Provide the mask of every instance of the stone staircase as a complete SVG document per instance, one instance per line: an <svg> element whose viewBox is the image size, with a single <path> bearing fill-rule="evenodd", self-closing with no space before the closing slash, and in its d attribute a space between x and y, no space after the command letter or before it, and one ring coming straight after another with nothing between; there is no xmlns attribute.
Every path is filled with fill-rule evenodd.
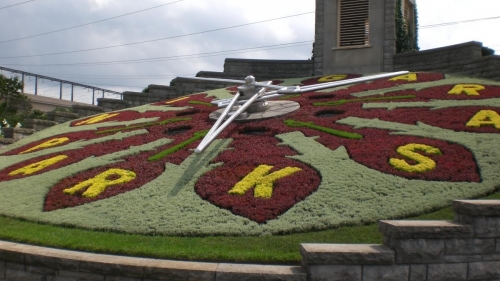
<svg viewBox="0 0 500 281"><path fill-rule="evenodd" d="M500 280L500 200L458 200L453 202L453 209L456 214L453 221L416 221L412 220L390 221L380 221L379 230L384 236L384 245L301 244L302 264L307 271L310 280L347 280L370 281L388 280L429 281L451 280L455 281L464 280Z"/></svg>

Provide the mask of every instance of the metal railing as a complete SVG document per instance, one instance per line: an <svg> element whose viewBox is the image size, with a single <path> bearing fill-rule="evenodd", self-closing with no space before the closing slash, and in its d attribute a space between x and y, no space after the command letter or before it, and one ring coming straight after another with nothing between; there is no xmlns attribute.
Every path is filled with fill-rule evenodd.
<svg viewBox="0 0 500 281"><path fill-rule="evenodd" d="M43 79L53 81L60 83L59 94L59 99L63 100L63 84L67 84L71 85L71 93L70 100L74 102L74 87L76 86L81 87L87 89L92 89L92 103L94 106L95 102L96 91L98 93L102 92L103 99L105 93L109 93L113 94L120 95L121 99L123 99L123 94L119 92L111 90L101 88L89 85L78 83L51 77L28 72L9 68L3 67L0 66L0 70L9 72L19 74L21 75L21 79L23 86L23 92L24 94L25 77L35 77L35 82L34 95L38 95L38 80Z"/></svg>

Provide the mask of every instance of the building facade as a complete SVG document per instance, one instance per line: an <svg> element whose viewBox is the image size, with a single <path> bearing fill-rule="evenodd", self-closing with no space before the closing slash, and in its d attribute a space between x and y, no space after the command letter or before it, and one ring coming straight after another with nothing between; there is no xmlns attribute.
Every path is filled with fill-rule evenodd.
<svg viewBox="0 0 500 281"><path fill-rule="evenodd" d="M341 72L358 73L377 73L393 70L393 57L396 51L396 22L397 0L316 0L316 21L314 53L314 74L324 74ZM407 29L415 29L414 0L402 0L400 9Z"/></svg>

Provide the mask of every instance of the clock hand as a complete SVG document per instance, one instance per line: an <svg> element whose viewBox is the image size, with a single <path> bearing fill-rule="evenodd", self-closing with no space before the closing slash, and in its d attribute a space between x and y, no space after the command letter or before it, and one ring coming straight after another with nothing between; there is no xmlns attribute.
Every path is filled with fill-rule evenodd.
<svg viewBox="0 0 500 281"><path fill-rule="evenodd" d="M283 87L279 90L275 90L267 92L261 97L257 101L265 100L278 97L281 97L285 95L306 93L330 88L348 85L357 83L370 81L378 79L387 78L408 74L408 71L401 71L397 72L387 73L381 74L368 76L338 81L311 85L299 87L300 86L293 86ZM212 104L216 105L220 108L227 106L229 100L225 100L213 101ZM246 101L245 100L241 100L236 103L240 104Z"/></svg>
<svg viewBox="0 0 500 281"><path fill-rule="evenodd" d="M237 92L229 104L225 109L221 115L217 120L216 122L208 132L201 142L200 143L197 149L198 149L201 144L208 141L208 137L209 139L213 133L218 129L220 125L224 120L229 112L232 108L240 96L240 92ZM198 153L202 151L197 152Z"/></svg>
<svg viewBox="0 0 500 281"><path fill-rule="evenodd" d="M209 136L206 137L206 140L201 142L195 150L195 153L201 153L219 134L235 119L243 112L258 98L263 94L264 94L266 89L262 88L249 99L234 113L219 127Z"/></svg>

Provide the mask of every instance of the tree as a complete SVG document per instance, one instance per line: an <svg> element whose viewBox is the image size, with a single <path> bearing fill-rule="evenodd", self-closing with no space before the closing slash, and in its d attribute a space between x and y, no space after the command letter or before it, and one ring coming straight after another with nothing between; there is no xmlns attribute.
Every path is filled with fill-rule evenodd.
<svg viewBox="0 0 500 281"><path fill-rule="evenodd" d="M26 96L22 93L23 85L21 81L16 77L12 78L8 78L3 75L0 75L0 118L9 120L12 123L17 122L22 119L22 115L30 112L31 106Z"/></svg>
<svg viewBox="0 0 500 281"><path fill-rule="evenodd" d="M396 23L395 21L396 28L396 53L401 53L417 51L419 50L418 41L418 16L416 3L413 7L414 19L414 28L413 25L409 27L404 18L402 8L402 0L396 0Z"/></svg>

